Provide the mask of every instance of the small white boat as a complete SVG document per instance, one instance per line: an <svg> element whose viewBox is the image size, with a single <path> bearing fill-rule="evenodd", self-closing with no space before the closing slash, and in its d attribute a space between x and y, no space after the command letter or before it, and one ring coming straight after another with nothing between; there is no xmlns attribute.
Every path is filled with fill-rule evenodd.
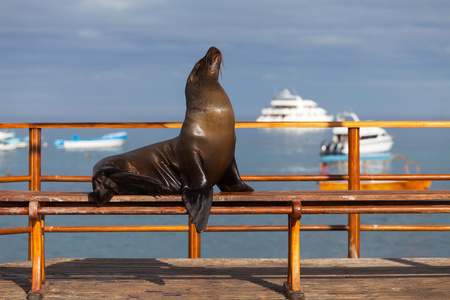
<svg viewBox="0 0 450 300"><path fill-rule="evenodd" d="M259 122L308 122L333 121L333 115L327 115L326 110L318 106L316 102L312 100L307 100L303 99L298 95L291 94L288 89L285 89L270 102L271 107L263 108L261 114L256 121ZM301 128L304 129L310 129L308 128ZM318 128L310 128L314 129Z"/></svg>
<svg viewBox="0 0 450 300"><path fill-rule="evenodd" d="M13 145L17 148L27 148L29 145L29 137L22 138L12 137L5 140L3 141L8 144Z"/></svg>
<svg viewBox="0 0 450 300"><path fill-rule="evenodd" d="M360 127L360 154L389 152L394 144L394 139L386 130L380 127ZM321 146L320 153L321 155L342 154L348 154L348 129L343 127L333 128L333 136L332 141L324 142ZM345 112L337 115L336 118L338 121L345 120L345 117L349 117L354 121L360 121L355 113Z"/></svg>
<svg viewBox="0 0 450 300"><path fill-rule="evenodd" d="M14 132L4 131L0 131L0 141L2 141L6 139L14 137Z"/></svg>
<svg viewBox="0 0 450 300"><path fill-rule="evenodd" d="M85 139L80 139L77 134L71 139L61 139L55 140L55 145L57 148L68 149L96 149L113 148L117 148L121 147L124 143L127 137L127 132L118 132L116 133L107 134L99 138Z"/></svg>
<svg viewBox="0 0 450 300"><path fill-rule="evenodd" d="M0 131L0 151L5 151L14 150L18 148L24 148L28 147L29 143L29 141L28 137L23 138L19 138L15 137L15 133L14 132L10 132Z"/></svg>
<svg viewBox="0 0 450 300"><path fill-rule="evenodd" d="M0 151L8 151L17 149L17 145L5 142L6 141L0 141Z"/></svg>

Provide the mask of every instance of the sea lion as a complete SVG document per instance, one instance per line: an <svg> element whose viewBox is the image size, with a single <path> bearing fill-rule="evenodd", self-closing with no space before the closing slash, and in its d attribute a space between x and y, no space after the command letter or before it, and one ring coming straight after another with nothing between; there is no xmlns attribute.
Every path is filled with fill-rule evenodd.
<svg viewBox="0 0 450 300"><path fill-rule="evenodd" d="M213 186L217 184L221 191L240 192L254 191L253 189L242 181L239 174L234 155L236 138L234 112L228 96L218 81L222 60L222 54L217 48L211 47L203 58L197 62L188 77L185 89L186 103L186 115L179 136L169 140L150 145L118 155L107 157L101 160L94 166L92 180L94 201L100 204L107 203L116 194L152 195L173 194L181 194L183 202L196 227L197 232L203 232L206 227L212 203Z"/></svg>

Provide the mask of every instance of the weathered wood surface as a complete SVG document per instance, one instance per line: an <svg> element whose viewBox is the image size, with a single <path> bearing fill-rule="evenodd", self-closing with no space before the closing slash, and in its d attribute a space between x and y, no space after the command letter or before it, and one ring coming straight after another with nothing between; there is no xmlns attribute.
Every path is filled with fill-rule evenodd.
<svg viewBox="0 0 450 300"><path fill-rule="evenodd" d="M254 201L265 202L275 202L302 201L303 205L315 205L318 203L336 202L341 203L349 200L365 202L367 201L396 202L400 204L403 202L409 202L414 203L424 201L448 201L450 198L450 193L448 190L406 191L395 190L377 191L359 191L354 190L350 191L262 191L238 193L214 193L214 203L229 202L250 202ZM48 191L0 191L0 201L5 202L28 202L32 200L43 202L91 202L88 198L88 192ZM181 195L175 195L147 196L141 195L117 195L112 198L111 202L118 202L122 203L131 202L181 202Z"/></svg>
<svg viewBox="0 0 450 300"><path fill-rule="evenodd" d="M282 287L286 274L286 259L52 259L47 261L47 287L45 299L273 299L285 299ZM450 258L378 259L303 259L301 271L302 286L307 298L311 299L450 299ZM31 263L27 262L0 264L0 299L24 299L31 286L30 277Z"/></svg>

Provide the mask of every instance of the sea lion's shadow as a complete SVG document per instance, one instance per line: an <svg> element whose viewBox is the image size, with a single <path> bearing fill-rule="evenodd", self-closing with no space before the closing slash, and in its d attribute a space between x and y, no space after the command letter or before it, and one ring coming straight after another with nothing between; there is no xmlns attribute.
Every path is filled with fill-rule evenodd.
<svg viewBox="0 0 450 300"><path fill-rule="evenodd" d="M121 280L129 284L134 280L144 280L161 287L166 286L167 281L176 280L187 280L185 286L192 288L207 289L207 280L237 280L250 282L283 295L283 289L280 285L267 281L264 277L282 276L286 274L286 268L273 267L226 266L222 267L214 266L209 267L190 265L186 266L167 263L158 259L118 259L68 258L66 259L50 259L46 268L46 276L49 289L45 293L52 293L52 281L57 289L64 288L65 284L57 286L59 281L66 281L77 280L79 284L85 282L91 285L93 281L102 282L114 282L120 284ZM1 267L2 280L10 280L17 285L27 294L31 289L31 262L25 262L24 266ZM149 290L146 292L168 292L164 290Z"/></svg>

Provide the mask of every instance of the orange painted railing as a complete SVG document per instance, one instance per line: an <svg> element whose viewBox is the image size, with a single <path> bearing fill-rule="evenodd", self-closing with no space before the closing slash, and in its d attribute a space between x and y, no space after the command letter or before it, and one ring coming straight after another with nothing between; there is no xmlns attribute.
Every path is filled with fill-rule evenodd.
<svg viewBox="0 0 450 300"><path fill-rule="evenodd" d="M360 175L359 133L361 127L429 128L450 128L450 121L366 121L362 122L344 121L342 122L236 122L236 128L308 128L313 127L318 128L347 127L349 132L349 144L348 175L242 175L243 180L248 181L310 181L333 180L348 180L348 186L350 190L359 190L360 180L450 180L450 174L378 175ZM29 175L0 177L0 182L10 182L29 181L29 190L36 191L41 190L41 182L87 182L91 181L91 176L75 176L41 175L41 129L70 128L180 128L183 123L173 122L171 123L10 123L0 124L0 128L19 129L29 129ZM360 230L408 230L433 231L450 230L450 225L435 225L431 226L419 225L412 226L404 225L360 225L359 214L349 214L348 225L300 225L301 230L341 230L348 231L348 256L355 258L360 256ZM81 228L61 227L46 227L45 230L51 232L61 231L68 232L81 231L88 232L111 231L141 231L145 230L154 231L189 231L193 241L198 244L189 248L189 257L199 257L199 239L195 235L195 230L189 230L189 226L179 226L175 228L168 228L164 227L157 228L141 226L114 226L114 228L95 226ZM287 231L287 226L209 226L206 231ZM29 233L30 227L0 230L0 234Z"/></svg>

